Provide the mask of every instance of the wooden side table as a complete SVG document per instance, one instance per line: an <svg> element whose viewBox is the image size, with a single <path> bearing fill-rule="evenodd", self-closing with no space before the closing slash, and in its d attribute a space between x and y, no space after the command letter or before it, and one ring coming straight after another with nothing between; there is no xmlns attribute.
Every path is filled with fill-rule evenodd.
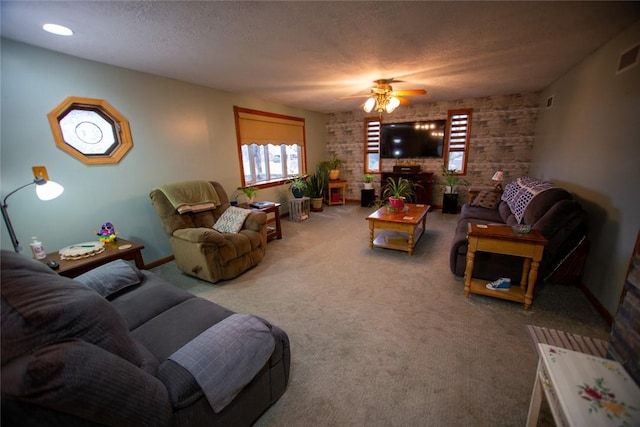
<svg viewBox="0 0 640 427"><path fill-rule="evenodd" d="M533 427L537 425L543 389L557 426L593 427L610 426L640 426L640 389L618 361L606 359L583 353L545 344L538 344L540 357L535 381L532 393L526 426Z"/></svg>
<svg viewBox="0 0 640 427"><path fill-rule="evenodd" d="M250 205L246 203L241 203L236 206L247 209L252 209L267 213L267 241L275 239L282 239L282 235L280 217L279 208L282 204L274 202L265 202L270 203L264 206L255 205Z"/></svg>
<svg viewBox="0 0 640 427"><path fill-rule="evenodd" d="M54 252L47 254L46 258L39 260L45 264L50 261L54 261L59 264L59 268L55 270L59 275L72 278L84 273L96 267L118 259L129 260L134 261L137 268L141 269L145 268L141 252L144 246L140 244L120 238L117 238L114 242L104 244L105 250L98 254L89 257L76 260L62 260L58 252Z"/></svg>
<svg viewBox="0 0 640 427"><path fill-rule="evenodd" d="M465 297L469 297L470 292L523 303L526 311L532 305L534 287L537 279L539 264L542 259L544 248L549 241L537 230L532 230L526 234L517 234L509 226L497 225L489 225L484 228L479 228L477 223L469 223L468 241L469 241L464 279L465 284L464 289ZM519 287L513 286L508 290L491 290L486 288L487 281L472 278L476 251L480 251L524 257L522 276Z"/></svg>
<svg viewBox="0 0 640 427"><path fill-rule="evenodd" d="M346 189L347 181L338 179L336 180L329 180L328 185L326 199L326 203L330 206L339 204L346 205ZM339 198L338 201L333 201L333 196L331 195L335 193L339 194Z"/></svg>

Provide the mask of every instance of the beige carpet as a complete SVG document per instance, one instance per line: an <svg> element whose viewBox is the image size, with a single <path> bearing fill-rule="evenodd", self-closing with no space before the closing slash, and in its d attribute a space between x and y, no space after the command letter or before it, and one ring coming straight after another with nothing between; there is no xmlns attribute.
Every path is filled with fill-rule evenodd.
<svg viewBox="0 0 640 427"><path fill-rule="evenodd" d="M449 270L449 250L457 216L436 211L428 214L427 229L410 258L407 253L382 249L369 250L367 216L372 210L354 205L326 207L323 213L313 213L307 221L296 223L283 219L283 239L270 242L267 255L259 266L233 280L213 285L178 273L173 262L152 270L176 285L236 311L259 315L285 330L290 337L292 360L290 383L285 395L257 421L256 426L519 426L525 424L537 359L523 325L534 324L604 339L608 338L608 327L577 288L546 284L537 287L532 309L525 312L521 304L475 295L464 298L462 278L455 277ZM542 417L540 426L550 422L548 414Z"/></svg>

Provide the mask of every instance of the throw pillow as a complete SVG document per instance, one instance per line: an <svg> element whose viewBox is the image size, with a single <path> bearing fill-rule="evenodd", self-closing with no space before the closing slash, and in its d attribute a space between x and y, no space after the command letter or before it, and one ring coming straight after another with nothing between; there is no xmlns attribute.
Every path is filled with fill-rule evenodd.
<svg viewBox="0 0 640 427"><path fill-rule="evenodd" d="M137 268L123 260L119 259L93 269L73 279L91 288L105 298L127 287L137 285L141 282L141 274Z"/></svg>
<svg viewBox="0 0 640 427"><path fill-rule="evenodd" d="M497 209L500 201L500 194L492 191L482 191L477 194L470 204L472 206L481 207L489 209Z"/></svg>
<svg viewBox="0 0 640 427"><path fill-rule="evenodd" d="M237 233L241 230L246 218L251 212L250 210L231 206L223 213L213 226L214 229L222 233Z"/></svg>

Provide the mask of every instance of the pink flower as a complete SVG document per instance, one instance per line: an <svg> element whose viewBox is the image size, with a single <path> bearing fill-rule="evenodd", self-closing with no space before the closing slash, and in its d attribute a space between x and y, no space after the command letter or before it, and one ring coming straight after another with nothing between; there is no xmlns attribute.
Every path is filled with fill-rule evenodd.
<svg viewBox="0 0 640 427"><path fill-rule="evenodd" d="M591 397L599 400L602 399L602 395L596 390L593 388L589 387L585 387L584 392Z"/></svg>

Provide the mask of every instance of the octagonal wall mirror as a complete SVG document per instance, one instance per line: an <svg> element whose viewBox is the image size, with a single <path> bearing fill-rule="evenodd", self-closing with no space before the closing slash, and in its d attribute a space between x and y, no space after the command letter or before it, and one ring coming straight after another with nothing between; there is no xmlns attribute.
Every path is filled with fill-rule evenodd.
<svg viewBox="0 0 640 427"><path fill-rule="evenodd" d="M68 97L48 114L48 118L56 145L61 149L86 164L109 164L118 163L131 148L133 144L128 120L109 104L105 100L79 97Z"/></svg>

